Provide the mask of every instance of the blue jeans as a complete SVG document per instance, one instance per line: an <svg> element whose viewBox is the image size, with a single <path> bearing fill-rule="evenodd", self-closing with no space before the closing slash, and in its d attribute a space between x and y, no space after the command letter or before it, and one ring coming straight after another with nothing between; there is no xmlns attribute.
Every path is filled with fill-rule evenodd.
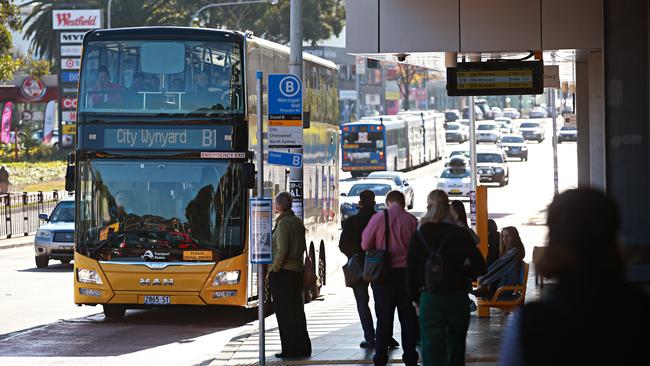
<svg viewBox="0 0 650 366"><path fill-rule="evenodd" d="M378 283L372 283L372 287L375 301L375 310L377 318L377 326L375 352L373 359L376 366L386 366L388 359L388 345L393 333L393 325L395 308L397 311L401 327L402 344L403 352L402 358L406 366L417 365L419 356L416 347L418 336L418 319L413 305L408 299L406 292L405 279L405 268L390 269L388 277L384 282Z"/></svg>
<svg viewBox="0 0 650 366"><path fill-rule="evenodd" d="M369 306L369 293L368 289L369 285L367 282L363 281L356 286L352 288L355 298L358 312L363 330L365 340L370 341L374 341L375 335L374 325L372 315Z"/></svg>

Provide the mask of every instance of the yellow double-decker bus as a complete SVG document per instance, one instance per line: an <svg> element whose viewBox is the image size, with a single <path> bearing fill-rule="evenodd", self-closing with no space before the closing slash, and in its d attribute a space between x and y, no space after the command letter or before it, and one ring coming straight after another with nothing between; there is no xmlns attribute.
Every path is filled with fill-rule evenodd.
<svg viewBox="0 0 650 366"><path fill-rule="evenodd" d="M74 158L76 214L74 270L74 301L80 305L103 305L105 316L120 319L128 308L170 305L232 305L248 307L257 305L257 279L248 257L248 231L249 197L254 194L255 166L252 152L256 144L256 101L255 72L287 73L289 68L289 48L239 32L205 29L169 27L149 27L91 31L84 38L78 97L77 142ZM306 297L317 296L327 276L325 251L336 239L338 227L338 96L336 66L331 62L304 54L304 110L309 118L304 130L304 214L309 255L315 263L319 281ZM264 166L264 195L269 196L288 188L288 172L284 167Z"/></svg>

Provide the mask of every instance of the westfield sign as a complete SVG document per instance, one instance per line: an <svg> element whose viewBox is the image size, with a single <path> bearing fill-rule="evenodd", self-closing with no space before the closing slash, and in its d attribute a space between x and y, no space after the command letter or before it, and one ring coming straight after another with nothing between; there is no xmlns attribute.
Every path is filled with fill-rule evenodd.
<svg viewBox="0 0 650 366"><path fill-rule="evenodd" d="M101 28L101 10L97 9L91 10L57 10L53 11L53 30L78 29L96 29Z"/></svg>

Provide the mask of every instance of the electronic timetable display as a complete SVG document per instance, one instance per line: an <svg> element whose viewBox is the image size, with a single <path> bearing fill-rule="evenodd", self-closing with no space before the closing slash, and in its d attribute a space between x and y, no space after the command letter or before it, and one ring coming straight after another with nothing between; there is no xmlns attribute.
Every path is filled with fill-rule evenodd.
<svg viewBox="0 0 650 366"><path fill-rule="evenodd" d="M460 63L455 67L447 68L447 90L449 96L477 96L500 95L539 94L543 93L543 63L539 61L489 61L487 62L478 62Z"/></svg>

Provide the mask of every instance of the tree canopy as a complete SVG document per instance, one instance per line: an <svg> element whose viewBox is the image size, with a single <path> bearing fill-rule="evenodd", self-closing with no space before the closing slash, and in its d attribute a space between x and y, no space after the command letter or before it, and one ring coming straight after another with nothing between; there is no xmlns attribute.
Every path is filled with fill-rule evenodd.
<svg viewBox="0 0 650 366"><path fill-rule="evenodd" d="M285 44L289 42L289 24L290 0L281 0L277 5L264 4L232 5L208 9L199 14L198 25L213 28L223 28L242 31L251 30L257 36ZM187 26L195 12L203 6L218 3L212 0L113 0L111 14L111 27L115 28L119 27L165 25ZM344 26L345 14L343 0L303 0L303 40L315 45L320 41L340 34ZM53 48L56 43L56 35L52 30L52 10L60 8L61 0L32 0L21 6L33 6L31 13L24 20L26 39L31 38L31 48L35 56L52 59L55 53ZM108 0L78 0L76 8L93 8L106 9Z"/></svg>
<svg viewBox="0 0 650 366"><path fill-rule="evenodd" d="M13 78L13 74L21 65L20 61L13 58L11 54L12 44L12 38L10 30L19 30L21 24L20 19L19 8L15 5L13 0L0 0L0 80L3 81L9 80Z"/></svg>

